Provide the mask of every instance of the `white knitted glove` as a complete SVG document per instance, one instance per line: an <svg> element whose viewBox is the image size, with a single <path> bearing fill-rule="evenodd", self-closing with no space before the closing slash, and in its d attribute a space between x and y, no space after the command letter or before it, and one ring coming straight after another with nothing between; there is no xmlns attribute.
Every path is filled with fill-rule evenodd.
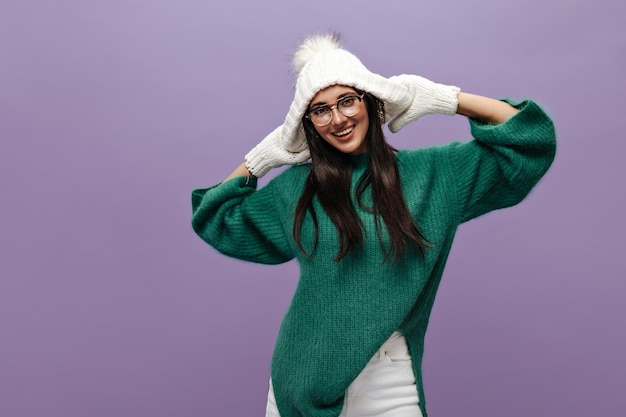
<svg viewBox="0 0 626 417"><path fill-rule="evenodd" d="M390 80L404 85L409 88L410 93L413 97L413 101L409 107L400 113L387 124L391 132L395 133L409 123L417 120L424 115L433 114L439 114L454 115L457 109L458 103L457 95L461 88L435 83L421 76L404 74L398 76L390 77Z"/></svg>
<svg viewBox="0 0 626 417"><path fill-rule="evenodd" d="M282 140L282 132L283 126L281 125L269 134L245 156L246 167L251 174L257 177L261 177L267 173L270 169L286 165L292 165L304 162L310 158L310 153L308 147L301 151L296 153L285 150Z"/></svg>

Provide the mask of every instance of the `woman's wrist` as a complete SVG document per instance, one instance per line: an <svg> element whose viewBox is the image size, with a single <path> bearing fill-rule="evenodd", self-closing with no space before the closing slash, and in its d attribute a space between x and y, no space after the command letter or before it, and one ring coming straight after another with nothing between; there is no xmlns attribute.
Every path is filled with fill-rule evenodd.
<svg viewBox="0 0 626 417"><path fill-rule="evenodd" d="M228 177L226 177L224 181L234 178L239 177L245 177L249 178L254 176L247 169L245 161L239 165Z"/></svg>
<svg viewBox="0 0 626 417"><path fill-rule="evenodd" d="M519 110L505 102L491 98L463 92L458 92L458 101L457 114L463 115L469 118L480 120L487 123L496 124L503 123L516 114Z"/></svg>

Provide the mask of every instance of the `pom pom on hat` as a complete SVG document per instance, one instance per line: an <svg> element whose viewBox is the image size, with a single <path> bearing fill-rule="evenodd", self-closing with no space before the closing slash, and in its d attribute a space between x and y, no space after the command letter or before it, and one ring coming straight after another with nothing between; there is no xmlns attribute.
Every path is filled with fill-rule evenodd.
<svg viewBox="0 0 626 417"><path fill-rule="evenodd" d="M340 35L336 33L328 33L330 34L325 34L313 36L309 36L297 49L292 58L292 62L295 70L298 74L309 61L317 55L317 54L340 49Z"/></svg>
<svg viewBox="0 0 626 417"><path fill-rule="evenodd" d="M292 58L293 67L298 73L295 95L283 125L282 137L285 149L292 152L300 152L307 147L302 119L311 101L319 91L333 85L345 85L371 94L384 102L385 106L385 121L390 120L409 106L412 101L412 96L406 86L369 71L356 56L341 47L339 35L335 33L310 35L297 49Z"/></svg>

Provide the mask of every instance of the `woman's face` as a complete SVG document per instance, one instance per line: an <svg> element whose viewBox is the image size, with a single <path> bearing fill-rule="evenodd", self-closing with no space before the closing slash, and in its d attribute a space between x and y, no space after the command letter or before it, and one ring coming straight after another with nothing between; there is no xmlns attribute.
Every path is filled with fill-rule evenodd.
<svg viewBox="0 0 626 417"><path fill-rule="evenodd" d="M367 151L366 134L369 127L369 120L365 102L364 100L356 100L354 105L358 106L358 110L353 116L346 116L339 111L336 106L341 105L338 101L348 96L357 96L359 95L354 88L340 85L333 85L318 92L311 101L309 111L322 106L335 107L331 110L332 116L331 122L325 126L313 125L321 137L332 146L341 152L355 155L363 153Z"/></svg>

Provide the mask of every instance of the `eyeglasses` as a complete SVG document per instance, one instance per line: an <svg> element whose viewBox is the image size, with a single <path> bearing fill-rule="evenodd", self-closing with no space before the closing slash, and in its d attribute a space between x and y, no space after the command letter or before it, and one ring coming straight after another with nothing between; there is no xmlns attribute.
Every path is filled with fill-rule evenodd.
<svg viewBox="0 0 626 417"><path fill-rule="evenodd" d="M325 126L331 123L332 119L332 110L336 108L343 116L350 117L356 115L360 110L362 100L364 96L364 93L358 95L356 94L343 97L338 100L334 106L323 105L317 106L310 110L305 116L311 120L316 125L321 126Z"/></svg>

